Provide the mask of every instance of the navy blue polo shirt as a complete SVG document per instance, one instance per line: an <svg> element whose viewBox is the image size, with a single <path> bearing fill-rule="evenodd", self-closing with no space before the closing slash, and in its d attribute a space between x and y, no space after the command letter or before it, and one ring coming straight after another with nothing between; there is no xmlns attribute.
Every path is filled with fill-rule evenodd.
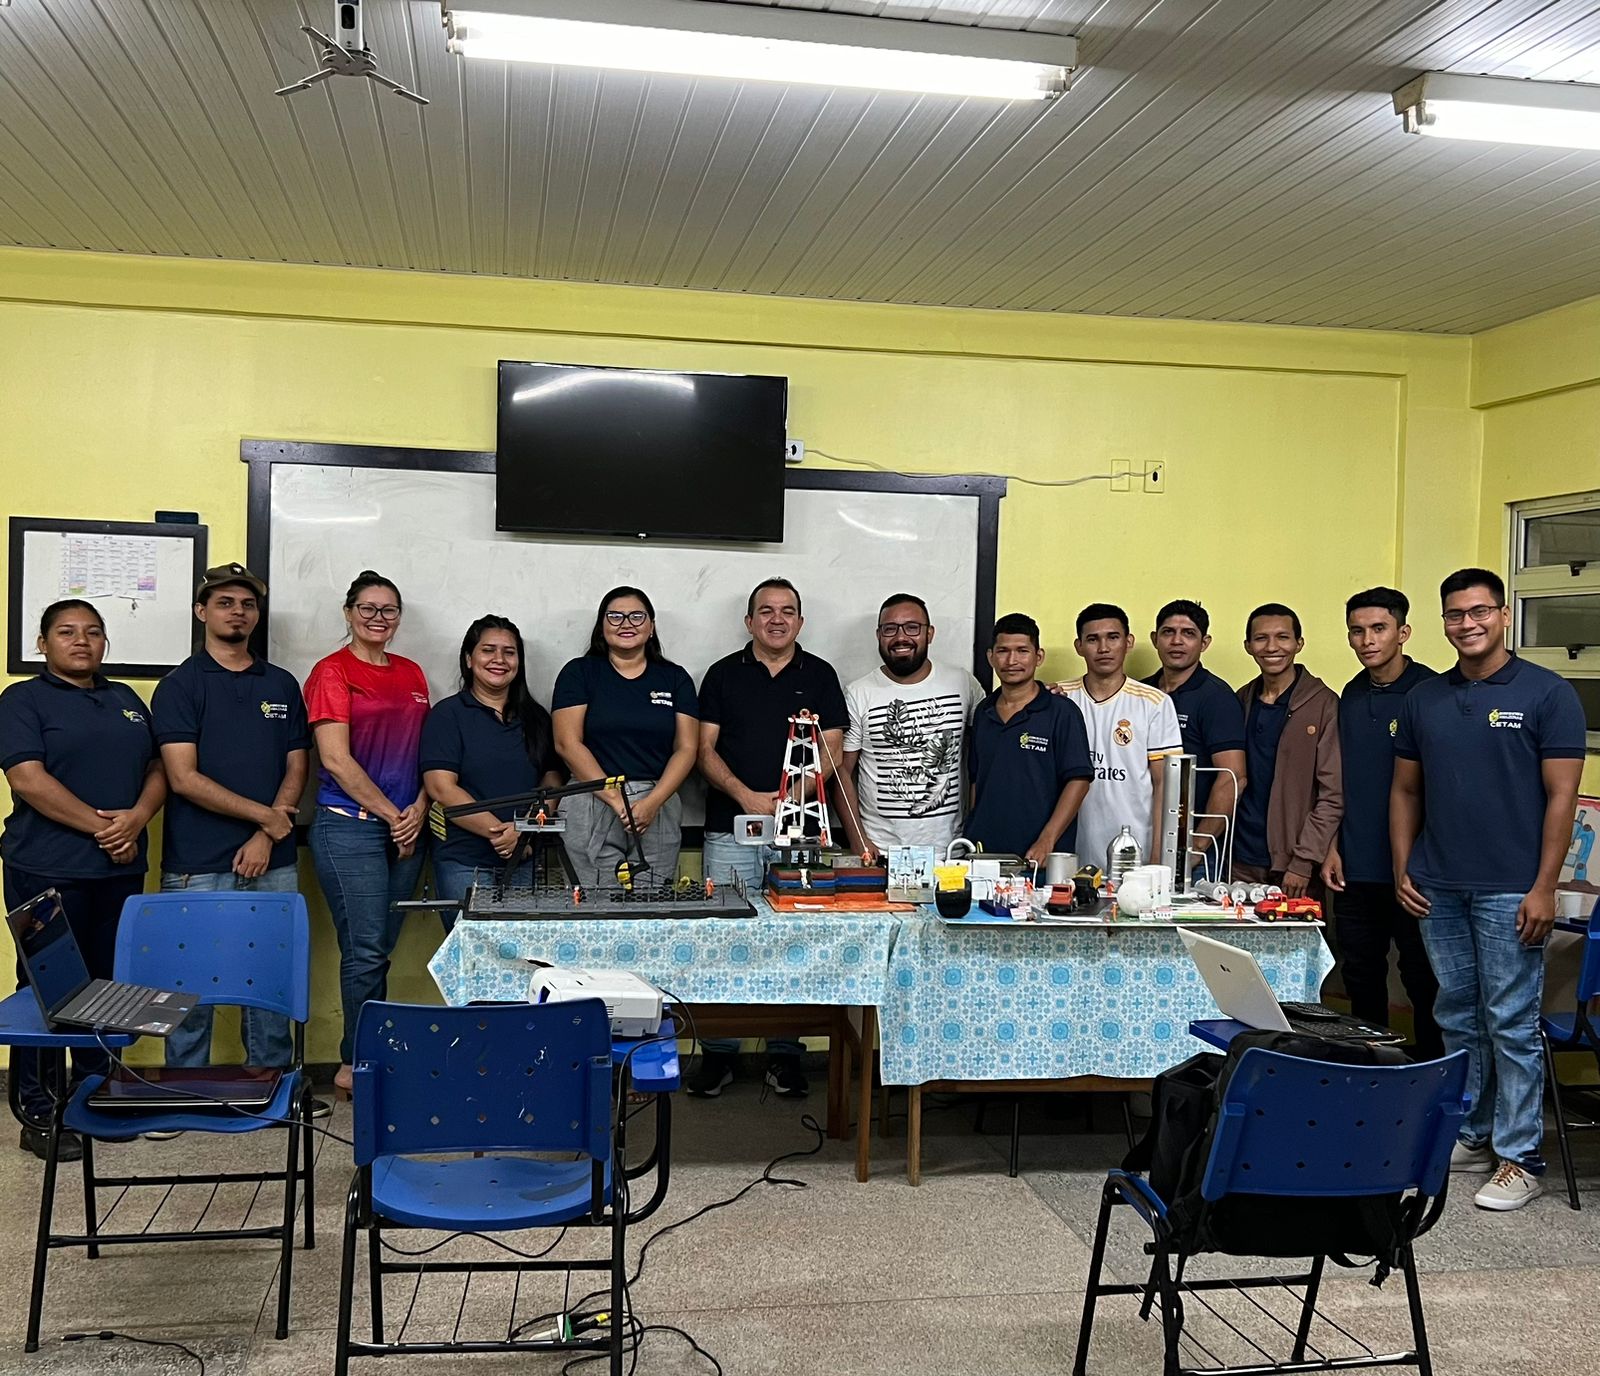
<svg viewBox="0 0 1600 1376"><path fill-rule="evenodd" d="M845 730L849 724L848 708L836 672L827 661L805 652L797 643L790 661L774 676L748 645L710 665L703 679L699 695L700 720L720 726L715 751L744 786L760 792L776 792L782 783L790 716L807 709L818 718L823 730ZM740 808L730 796L716 788L707 788L705 825L707 832L730 832ZM822 742L818 740L818 754L822 759Z"/></svg>
<svg viewBox="0 0 1600 1376"><path fill-rule="evenodd" d="M1393 884L1393 867L1388 825L1395 742L1403 700L1417 685L1437 676L1434 670L1409 659L1401 675L1390 684L1376 684L1364 670L1345 686L1340 697L1339 723L1343 776L1344 809L1339 846L1348 882Z"/></svg>
<svg viewBox="0 0 1600 1376"><path fill-rule="evenodd" d="M1415 883L1441 889L1522 894L1530 890L1539 869L1546 795L1540 767L1544 760L1585 758L1585 716L1574 688L1554 672L1514 657L1486 680L1468 680L1457 668L1422 683L1407 696L1398 720L1394 751L1399 758L1418 761L1422 770L1424 822L1406 868Z"/></svg>
<svg viewBox="0 0 1600 1376"><path fill-rule="evenodd" d="M617 672L606 655L586 655L567 663L558 675L552 697L552 711L585 705L583 742L608 776L623 774L628 780L649 781L658 780L673 753L677 714L698 718L699 709L692 679L678 664L651 660L639 678L629 679Z"/></svg>
<svg viewBox="0 0 1600 1376"><path fill-rule="evenodd" d="M1023 855L1037 840L1069 781L1094 777L1086 729L1081 710L1067 697L1053 694L1040 686L1034 698L1008 721L1002 722L998 712L999 689L977 705L968 735L969 777L973 780L974 800L961 834L992 852ZM1076 847L1078 823L1075 817L1056 843L1056 850L1069 851Z"/></svg>
<svg viewBox="0 0 1600 1376"><path fill-rule="evenodd" d="M1271 856L1268 844L1267 813L1275 772L1277 751L1287 721L1290 699L1302 671L1297 666L1295 683L1273 703L1266 703L1258 696L1252 699L1246 724L1246 788L1236 807L1235 860L1246 865L1271 869Z"/></svg>
<svg viewBox="0 0 1600 1376"><path fill-rule="evenodd" d="M477 800L529 792L539 787L544 774L560 768L552 743L541 760L530 758L521 721L503 722L497 712L464 690L432 706L424 723L420 740L420 771L445 770L454 773L460 786ZM435 857L464 865L492 867L502 863L487 839L447 821L445 838L434 846ZM501 821L510 820L515 809L505 806L492 814Z"/></svg>
<svg viewBox="0 0 1600 1376"><path fill-rule="evenodd" d="M1178 719L1184 752L1196 756L1197 768L1211 768L1218 753L1246 749L1244 713L1234 690L1202 665L1198 665L1188 679L1170 694ZM1158 672L1142 681L1149 686L1162 689L1162 674Z"/></svg>
<svg viewBox="0 0 1600 1376"><path fill-rule="evenodd" d="M227 669L202 648L170 672L156 688L152 701L156 741L161 745L185 743L196 745L198 772L227 790L264 805L272 804L284 779L289 752L309 749L309 731L300 685L291 673L258 657L243 671ZM162 851L162 871L175 874L226 874L232 871L234 854L259 830L253 822L212 811L172 792L166 805ZM275 869L296 864L296 841L293 832L273 845L268 867Z"/></svg>
<svg viewBox="0 0 1600 1376"><path fill-rule="evenodd" d="M110 810L131 808L137 801L150 763L158 751L145 704L128 685L98 677L91 688L79 688L47 672L0 692L0 771L38 760L53 778L91 808ZM143 874L147 867L147 834L139 835L137 860L125 865L114 863L90 835L47 818L13 793L13 809L0 836L0 852L8 863L35 874L64 879L98 879Z"/></svg>

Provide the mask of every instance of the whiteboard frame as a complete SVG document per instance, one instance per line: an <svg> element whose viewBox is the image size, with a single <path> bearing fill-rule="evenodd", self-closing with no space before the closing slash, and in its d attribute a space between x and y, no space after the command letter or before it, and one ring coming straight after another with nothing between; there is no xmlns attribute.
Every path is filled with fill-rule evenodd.
<svg viewBox="0 0 1600 1376"><path fill-rule="evenodd" d="M25 546L27 536L34 533L104 535L143 538L185 539L192 542L192 578L182 600L182 609L190 624L190 654L200 649L204 630L193 614L193 593L205 575L208 545L208 528L204 524L190 523L101 521L13 516L9 518L7 674L29 678L42 672L44 663L26 657L35 638L34 621L23 606L25 574ZM109 678L159 679L182 662L160 663L131 662L108 657L99 671Z"/></svg>
<svg viewBox="0 0 1600 1376"><path fill-rule="evenodd" d="M240 460L248 466L247 558L251 568L265 570L271 568L272 468L280 464L494 474L496 465L494 452L442 450L271 440L242 440ZM1007 479L984 475L933 476L880 472L863 473L789 467L785 472L785 490L863 491L973 497L978 503L978 541L974 604L973 672L986 690L993 688L993 676L987 658L996 605L1000 500L1006 495ZM258 655L266 656L270 595L253 642ZM587 536L586 541L624 545L637 543L628 539ZM681 540L655 540L665 544L690 544Z"/></svg>

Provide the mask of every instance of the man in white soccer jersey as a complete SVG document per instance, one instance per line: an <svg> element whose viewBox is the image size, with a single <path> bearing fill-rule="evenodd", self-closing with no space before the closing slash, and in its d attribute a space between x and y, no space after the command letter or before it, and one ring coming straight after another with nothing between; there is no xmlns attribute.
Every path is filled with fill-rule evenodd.
<svg viewBox="0 0 1600 1376"><path fill-rule="evenodd" d="M1085 720L1095 774L1079 814L1078 848L1084 861L1104 865L1108 846L1124 824L1130 828L1147 863L1153 861L1152 844L1160 799L1152 763L1164 755L1182 750L1181 732L1174 704L1164 692L1126 676L1123 665L1134 642L1126 612L1113 604L1092 604L1079 613L1074 648L1085 664L1084 677L1055 686L1077 704Z"/></svg>
<svg viewBox="0 0 1600 1376"><path fill-rule="evenodd" d="M969 670L931 662L929 654L935 633L925 601L911 593L896 593L884 602L877 618L876 637L882 665L848 685L846 695L849 717L838 780L842 795L844 824L852 845L869 861L895 846L935 846L941 852L956 835L964 808L963 767L967 724L984 691Z"/></svg>

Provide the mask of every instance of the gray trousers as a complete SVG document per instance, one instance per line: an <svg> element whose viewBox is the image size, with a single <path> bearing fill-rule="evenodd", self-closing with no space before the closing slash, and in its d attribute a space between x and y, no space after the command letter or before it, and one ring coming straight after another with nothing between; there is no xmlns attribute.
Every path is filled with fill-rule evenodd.
<svg viewBox="0 0 1600 1376"><path fill-rule="evenodd" d="M633 859L633 849L617 814L598 794L581 794L562 800L560 814L566 823L565 846L580 880L587 887L612 887L616 882L616 866L625 858ZM650 888L676 883L680 847L682 806L680 796L673 794L639 838L639 845L650 871L639 883ZM642 797L654 787L654 782L629 780L624 786L631 801Z"/></svg>

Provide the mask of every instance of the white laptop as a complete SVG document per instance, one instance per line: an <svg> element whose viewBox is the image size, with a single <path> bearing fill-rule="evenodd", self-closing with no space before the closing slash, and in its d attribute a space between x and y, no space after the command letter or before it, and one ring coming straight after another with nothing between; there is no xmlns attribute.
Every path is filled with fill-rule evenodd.
<svg viewBox="0 0 1600 1376"><path fill-rule="evenodd" d="M1386 1028L1372 1026L1315 1003L1280 1003L1252 955L1235 946L1180 927L1179 934L1219 1009L1228 1017L1256 1029L1299 1032L1339 1040L1355 1040L1393 1044L1402 1042L1404 1037Z"/></svg>

